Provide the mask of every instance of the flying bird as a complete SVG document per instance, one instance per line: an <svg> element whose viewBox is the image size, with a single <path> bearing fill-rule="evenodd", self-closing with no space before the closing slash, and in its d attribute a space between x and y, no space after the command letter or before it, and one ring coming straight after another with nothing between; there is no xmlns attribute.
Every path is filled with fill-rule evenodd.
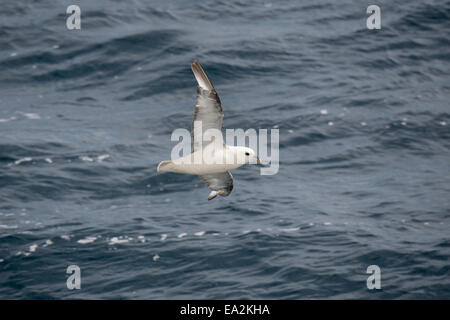
<svg viewBox="0 0 450 320"><path fill-rule="evenodd" d="M160 162L157 168L157 172L169 172L198 175L203 182L212 190L208 196L208 200L212 200L219 195L224 197L229 195L233 188L233 178L230 171L239 167L247 163L261 163L253 149L247 147L226 145L223 140L222 127L223 111L219 97L209 78L204 70L197 60L192 63L191 67L198 85L197 90L196 103L194 109L194 116L192 128L193 146L191 154L175 160L169 160ZM211 135L211 140L204 137L209 135Z"/></svg>

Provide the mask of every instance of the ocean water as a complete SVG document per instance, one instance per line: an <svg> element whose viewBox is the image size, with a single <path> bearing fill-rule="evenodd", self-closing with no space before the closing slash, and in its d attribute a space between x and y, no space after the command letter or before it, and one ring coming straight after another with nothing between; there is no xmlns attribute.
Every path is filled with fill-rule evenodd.
<svg viewBox="0 0 450 320"><path fill-rule="evenodd" d="M230 0L222 1L141 0L125 1L76 1L81 9L81 30L66 29L66 8L72 1L5 1L0 4L0 299L450 299L450 34L450 1L311 1ZM197 58L210 76L223 102L225 128L279 128L280 164L277 175L261 175L258 166L246 166L234 171L234 189L230 196L207 201L208 190L197 176L156 173L157 163L170 158L172 146L171 133L178 128L191 129L196 83L189 66ZM366 8L372 3L381 7L381 30L366 29ZM68 265L78 265L81 271L81 289L69 290L66 285ZM366 285L369 265L378 265L381 271L381 289L369 290Z"/></svg>

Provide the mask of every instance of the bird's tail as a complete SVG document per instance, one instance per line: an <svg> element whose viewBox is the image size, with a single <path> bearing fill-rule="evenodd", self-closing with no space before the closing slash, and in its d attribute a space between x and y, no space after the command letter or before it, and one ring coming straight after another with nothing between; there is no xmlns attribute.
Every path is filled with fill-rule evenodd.
<svg viewBox="0 0 450 320"><path fill-rule="evenodd" d="M168 161L164 161L160 162L157 168L157 172L170 172L173 167L173 162L170 160L166 160Z"/></svg>

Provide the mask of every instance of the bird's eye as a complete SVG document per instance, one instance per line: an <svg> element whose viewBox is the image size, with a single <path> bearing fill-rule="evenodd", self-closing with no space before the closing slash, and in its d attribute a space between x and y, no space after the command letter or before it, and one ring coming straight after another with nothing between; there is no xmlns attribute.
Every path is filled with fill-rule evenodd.
<svg viewBox="0 0 450 320"><path fill-rule="evenodd" d="M251 155L247 152L245 152L245 155L247 156Z"/></svg>

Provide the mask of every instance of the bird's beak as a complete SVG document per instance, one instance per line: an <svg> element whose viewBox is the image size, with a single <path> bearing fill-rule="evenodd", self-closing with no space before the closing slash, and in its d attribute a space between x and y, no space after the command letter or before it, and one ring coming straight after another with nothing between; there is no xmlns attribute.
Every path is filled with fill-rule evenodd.
<svg viewBox="0 0 450 320"><path fill-rule="evenodd" d="M258 158L257 157L257 162L258 164L262 164L262 161Z"/></svg>

